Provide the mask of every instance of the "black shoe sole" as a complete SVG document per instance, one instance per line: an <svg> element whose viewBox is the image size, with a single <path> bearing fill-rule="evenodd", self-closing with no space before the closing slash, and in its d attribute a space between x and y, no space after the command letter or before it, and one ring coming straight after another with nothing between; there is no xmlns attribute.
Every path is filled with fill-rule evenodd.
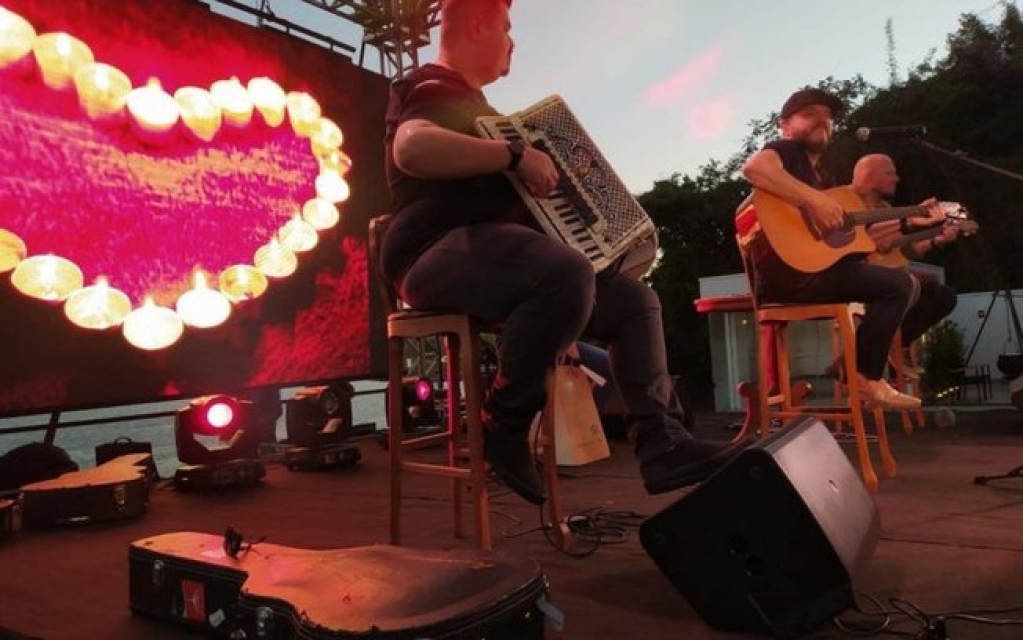
<svg viewBox="0 0 1023 640"><path fill-rule="evenodd" d="M537 505L543 505L547 497L542 482L538 485L530 482L523 481L520 476L509 467L505 467L500 453L495 454L492 448L500 444L493 444L493 437L488 441L489 434L484 434L484 442L485 456L490 464L493 471L497 476L508 488L528 502Z"/></svg>
<svg viewBox="0 0 1023 640"><path fill-rule="evenodd" d="M544 504L547 498L545 490L537 494L534 488L525 483L521 482L516 475L508 472L497 465L491 464L492 469L500 480L513 492L528 502L540 506Z"/></svg>
<svg viewBox="0 0 1023 640"><path fill-rule="evenodd" d="M756 442L756 438L747 438L702 461L685 466L684 470L657 482L644 482L644 486L648 494L655 495L665 493L699 483L707 479L737 457L752 444Z"/></svg>

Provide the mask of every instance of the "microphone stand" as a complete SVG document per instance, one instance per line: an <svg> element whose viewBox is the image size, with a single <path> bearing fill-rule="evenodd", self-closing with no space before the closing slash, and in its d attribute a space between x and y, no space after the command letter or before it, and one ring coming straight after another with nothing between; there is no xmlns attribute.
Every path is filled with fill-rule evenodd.
<svg viewBox="0 0 1023 640"><path fill-rule="evenodd" d="M953 152L918 138L909 140L918 146L976 166L1005 177L1023 182L1023 175L973 159L963 152ZM993 480L1023 478L1023 465L1020 465L1003 474L987 476L975 476L973 482L979 485L984 485ZM1006 304L1010 305L1016 333L1017 344L1023 345L1023 337L1018 318L1015 311L1015 304L1011 291L1007 286L1003 286L1006 294ZM973 351L980 336L979 332L970 352L971 357ZM997 296L998 292L993 295Z"/></svg>
<svg viewBox="0 0 1023 640"><path fill-rule="evenodd" d="M988 164L970 157L961 151L953 152L918 138L913 138L909 141L921 147L922 147L979 167L1000 175L1019 181L1023 182L1023 175Z"/></svg>

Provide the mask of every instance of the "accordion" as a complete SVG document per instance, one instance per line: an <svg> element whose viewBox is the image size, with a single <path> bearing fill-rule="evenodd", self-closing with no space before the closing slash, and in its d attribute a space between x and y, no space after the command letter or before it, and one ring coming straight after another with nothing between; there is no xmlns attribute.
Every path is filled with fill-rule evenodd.
<svg viewBox="0 0 1023 640"><path fill-rule="evenodd" d="M515 174L509 174L510 179L540 225L548 235L564 242L586 255L597 272L614 266L625 272L642 274L653 260L657 249L656 231L652 221L614 172L561 98L555 94L523 110L509 115L476 118L476 128L481 137L509 140L519 139L551 156L559 173L558 187L549 197L538 198L533 196Z"/></svg>

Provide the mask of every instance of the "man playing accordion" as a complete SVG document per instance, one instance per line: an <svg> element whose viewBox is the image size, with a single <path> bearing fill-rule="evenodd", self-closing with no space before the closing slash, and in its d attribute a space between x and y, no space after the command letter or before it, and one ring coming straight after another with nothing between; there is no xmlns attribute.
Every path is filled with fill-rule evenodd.
<svg viewBox="0 0 1023 640"><path fill-rule="evenodd" d="M493 469L510 488L531 503L543 503L545 494L527 439L532 417L545 406L545 375L558 354L584 335L609 344L613 376L628 409L628 427L647 492L660 493L702 481L736 455L748 442L733 445L696 440L683 426L684 410L674 393L667 367L660 303L655 292L639 280L610 270L595 275L593 266L579 251L538 231L504 172L514 172L535 197L553 192L559 176L549 155L524 144L478 138L474 127L476 117L496 115L480 88L507 74L513 47L509 17L510 0L446 0L442 6L440 53L435 63L424 65L393 84L387 116L387 175L396 210L381 247L381 269L412 308L465 313L505 325L497 377L484 402L485 450Z"/></svg>

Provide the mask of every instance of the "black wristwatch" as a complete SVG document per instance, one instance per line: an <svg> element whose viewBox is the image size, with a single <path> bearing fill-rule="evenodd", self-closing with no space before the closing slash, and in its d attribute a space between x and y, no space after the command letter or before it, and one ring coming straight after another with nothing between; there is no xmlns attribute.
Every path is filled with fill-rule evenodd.
<svg viewBox="0 0 1023 640"><path fill-rule="evenodd" d="M522 159L525 149L525 145L523 140L509 140L506 145L510 155L510 160L505 170L513 172L516 171Z"/></svg>

